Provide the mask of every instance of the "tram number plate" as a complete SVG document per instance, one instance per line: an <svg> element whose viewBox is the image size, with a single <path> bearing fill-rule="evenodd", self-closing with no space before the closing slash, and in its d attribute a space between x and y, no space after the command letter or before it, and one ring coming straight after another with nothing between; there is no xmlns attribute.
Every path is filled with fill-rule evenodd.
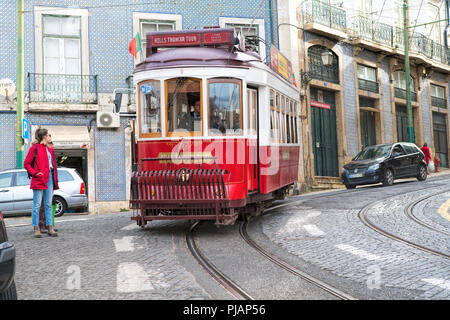
<svg viewBox="0 0 450 320"><path fill-rule="evenodd" d="M363 173L357 173L355 174L351 174L350 173L349 178L356 178L363 177Z"/></svg>

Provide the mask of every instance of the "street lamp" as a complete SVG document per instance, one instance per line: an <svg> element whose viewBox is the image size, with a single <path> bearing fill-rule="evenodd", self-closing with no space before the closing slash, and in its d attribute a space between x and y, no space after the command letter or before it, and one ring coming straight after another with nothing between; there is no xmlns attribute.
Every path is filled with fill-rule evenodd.
<svg viewBox="0 0 450 320"><path fill-rule="evenodd" d="M333 56L332 52L328 50L324 50L321 54L322 62L324 66L331 66L333 62Z"/></svg>

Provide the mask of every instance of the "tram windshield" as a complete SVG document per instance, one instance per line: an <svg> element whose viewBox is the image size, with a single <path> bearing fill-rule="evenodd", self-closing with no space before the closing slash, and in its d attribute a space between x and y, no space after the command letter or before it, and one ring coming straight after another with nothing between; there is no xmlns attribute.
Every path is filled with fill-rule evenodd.
<svg viewBox="0 0 450 320"><path fill-rule="evenodd" d="M201 134L202 123L201 90L201 80L192 78L181 77L179 78L171 79L166 81L167 89L167 110L168 132L173 133L186 133L190 134L194 133Z"/></svg>
<svg viewBox="0 0 450 320"><path fill-rule="evenodd" d="M209 106L209 133L212 135L241 135L243 131L242 124L241 93L241 84L240 80L224 79L213 79L208 82Z"/></svg>
<svg viewBox="0 0 450 320"><path fill-rule="evenodd" d="M160 127L160 85L159 81L148 81L140 85L140 104L142 109L141 114L141 134L156 134L160 135L161 132Z"/></svg>

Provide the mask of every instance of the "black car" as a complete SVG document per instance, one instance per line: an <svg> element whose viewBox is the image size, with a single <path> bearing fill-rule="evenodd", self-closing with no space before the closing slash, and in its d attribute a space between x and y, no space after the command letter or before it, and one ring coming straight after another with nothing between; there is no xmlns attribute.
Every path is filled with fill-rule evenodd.
<svg viewBox="0 0 450 320"><path fill-rule="evenodd" d="M15 248L13 243L8 240L6 232L6 228L4 222L1 211L0 212L0 300L16 300L17 296L16 289L14 281L15 265Z"/></svg>
<svg viewBox="0 0 450 320"><path fill-rule="evenodd" d="M415 177L420 181L424 181L427 177L427 165L424 159L424 153L413 143L401 142L392 144L383 144L366 147L353 158L352 161L344 166L341 173L343 183L347 189L353 189L358 185L373 184L382 182L385 185L393 185L394 179L399 178Z"/></svg>

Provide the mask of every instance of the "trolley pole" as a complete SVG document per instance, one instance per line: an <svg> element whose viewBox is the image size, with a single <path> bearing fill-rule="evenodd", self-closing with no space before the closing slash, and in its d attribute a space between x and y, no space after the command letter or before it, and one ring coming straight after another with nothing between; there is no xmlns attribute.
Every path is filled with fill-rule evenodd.
<svg viewBox="0 0 450 320"><path fill-rule="evenodd" d="M406 97L407 106L408 124L408 130L409 142L414 142L414 131L411 99L410 80L410 72L409 49L409 32L407 14L407 0L403 0L403 7L404 29L404 36L405 58L405 63Z"/></svg>
<svg viewBox="0 0 450 320"><path fill-rule="evenodd" d="M24 142L22 136L22 124L24 115L23 106L24 80L24 64L23 53L24 49L23 38L23 23L24 5L23 0L18 0L18 29L17 52L17 95L16 118L16 168L23 168L24 156Z"/></svg>

